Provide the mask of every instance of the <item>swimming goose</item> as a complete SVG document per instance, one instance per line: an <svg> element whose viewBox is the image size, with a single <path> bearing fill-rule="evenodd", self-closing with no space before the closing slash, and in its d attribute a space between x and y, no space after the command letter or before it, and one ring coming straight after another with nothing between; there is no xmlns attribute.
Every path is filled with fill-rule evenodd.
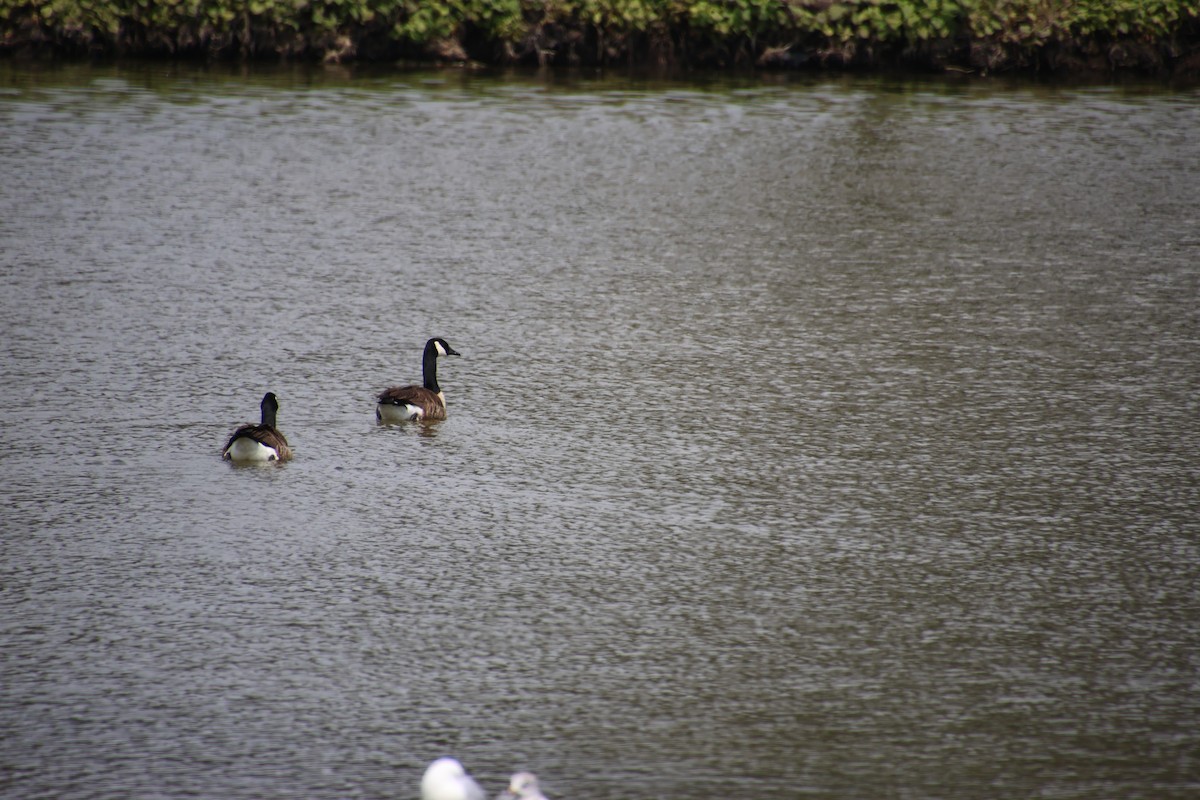
<svg viewBox="0 0 1200 800"><path fill-rule="evenodd" d="M468 775L459 761L450 757L442 757L432 762L427 768L421 780L421 800L485 800L484 792L475 780Z"/></svg>
<svg viewBox="0 0 1200 800"><path fill-rule="evenodd" d="M507 789L498 796L497 800L548 800L540 789L536 775L531 772L519 772L512 775Z"/></svg>
<svg viewBox="0 0 1200 800"><path fill-rule="evenodd" d="M376 415L379 422L394 422L416 420L438 420L446 418L445 398L437 382L437 360L439 356L460 356L444 339L435 337L428 340L424 349L422 366L423 386L414 385L388 388L379 395Z"/></svg>
<svg viewBox="0 0 1200 800"><path fill-rule="evenodd" d="M275 427L277 413L279 406L276 396L271 392L267 392L261 402L261 425L246 424L236 429L222 450L222 458L236 462L249 462L284 461L289 459L292 454L284 435Z"/></svg>

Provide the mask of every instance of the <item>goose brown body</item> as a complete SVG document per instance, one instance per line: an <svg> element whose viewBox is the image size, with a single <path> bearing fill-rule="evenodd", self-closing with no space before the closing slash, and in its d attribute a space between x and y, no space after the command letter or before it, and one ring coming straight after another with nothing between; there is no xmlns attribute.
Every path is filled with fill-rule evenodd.
<svg viewBox="0 0 1200 800"><path fill-rule="evenodd" d="M235 430L222 450L222 457L227 460L242 461L285 461L291 458L292 452L285 437L276 427L276 419L278 408L278 400L273 393L267 392L260 405L262 416L260 424L245 424Z"/></svg>
<svg viewBox="0 0 1200 800"><path fill-rule="evenodd" d="M446 411L444 394L440 392L435 393L421 386L410 386L389 388L380 394L378 400L379 404L395 406L398 410L404 408L410 409L408 419L446 419Z"/></svg>
<svg viewBox="0 0 1200 800"><path fill-rule="evenodd" d="M386 422L421 420L441 420L446 418L445 397L437 382L437 360L440 355L460 356L444 339L436 337L428 340L424 348L422 366L423 385L411 385L388 388L378 395L376 413L377 421Z"/></svg>

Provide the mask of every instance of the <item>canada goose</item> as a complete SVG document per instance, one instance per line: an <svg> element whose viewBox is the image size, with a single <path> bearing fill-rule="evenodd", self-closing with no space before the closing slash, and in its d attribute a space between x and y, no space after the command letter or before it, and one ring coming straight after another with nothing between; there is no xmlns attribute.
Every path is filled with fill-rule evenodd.
<svg viewBox="0 0 1200 800"><path fill-rule="evenodd" d="M496 800L548 800L540 789L536 775L531 772L519 772L512 775L508 787Z"/></svg>
<svg viewBox="0 0 1200 800"><path fill-rule="evenodd" d="M421 800L485 800L485 794L476 781L468 775L459 761L450 757L442 757L432 762L427 768L421 780Z"/></svg>
<svg viewBox="0 0 1200 800"><path fill-rule="evenodd" d="M438 420L446 418L445 398L437 382L437 360L439 356L460 356L444 339L435 337L428 340L424 349L422 366L423 386L413 385L388 388L379 395L376 412L377 420L384 422L394 422L416 420Z"/></svg>
<svg viewBox="0 0 1200 800"><path fill-rule="evenodd" d="M222 451L223 459L239 462L287 461L292 454L284 435L275 427L277 413L279 406L276 396L271 392L267 392L261 402L261 424L257 425L249 424L243 425L235 430Z"/></svg>

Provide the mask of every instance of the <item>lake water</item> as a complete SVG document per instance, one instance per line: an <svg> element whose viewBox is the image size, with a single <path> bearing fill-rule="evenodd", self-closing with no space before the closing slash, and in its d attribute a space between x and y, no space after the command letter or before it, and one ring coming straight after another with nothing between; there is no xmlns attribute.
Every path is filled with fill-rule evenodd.
<svg viewBox="0 0 1200 800"><path fill-rule="evenodd" d="M1196 798L1200 777L1200 90L808 75L655 81L594 75L18 65L0 62L0 693L0 794L7 798L414 798L426 762L453 753L494 795L516 768L535 770L553 800L856 798ZM372 398L382 387L419 381L422 343L437 334L464 355L440 366L450 417L442 424L377 426ZM220 460L221 445L271 389L296 458L285 465L240 469Z"/></svg>

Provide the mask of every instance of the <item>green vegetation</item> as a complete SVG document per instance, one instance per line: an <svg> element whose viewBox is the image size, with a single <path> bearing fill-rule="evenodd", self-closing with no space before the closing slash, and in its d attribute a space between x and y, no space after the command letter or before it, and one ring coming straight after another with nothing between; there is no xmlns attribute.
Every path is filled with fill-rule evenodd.
<svg viewBox="0 0 1200 800"><path fill-rule="evenodd" d="M1200 73L1200 0L33 0L0 0L0 51L195 56L214 58L300 58L332 61L422 59L492 63L583 64L649 64L695 66L873 66L885 64L992 71L1006 69L1123 69Z"/></svg>

